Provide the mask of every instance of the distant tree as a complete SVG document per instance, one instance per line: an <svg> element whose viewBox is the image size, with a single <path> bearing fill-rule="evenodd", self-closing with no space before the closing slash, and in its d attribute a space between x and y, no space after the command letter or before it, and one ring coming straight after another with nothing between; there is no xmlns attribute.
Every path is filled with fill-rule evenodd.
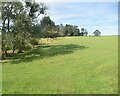
<svg viewBox="0 0 120 96"><path fill-rule="evenodd" d="M81 28L81 31L80 36L87 36L88 35L88 31L84 28Z"/></svg>
<svg viewBox="0 0 120 96"><path fill-rule="evenodd" d="M84 36L84 33L85 29L83 28L81 28L80 36Z"/></svg>
<svg viewBox="0 0 120 96"><path fill-rule="evenodd" d="M85 37L86 36L88 35L88 32L85 28L83 33Z"/></svg>
<svg viewBox="0 0 120 96"><path fill-rule="evenodd" d="M93 32L94 36L100 36L101 32L98 30L96 30Z"/></svg>
<svg viewBox="0 0 120 96"><path fill-rule="evenodd" d="M65 26L65 36L78 36L80 31L78 27L79 26L67 24Z"/></svg>
<svg viewBox="0 0 120 96"><path fill-rule="evenodd" d="M71 28L69 26L71 25L66 24L65 27L65 31L64 35L67 36L68 36L69 32L69 28Z"/></svg>
<svg viewBox="0 0 120 96"><path fill-rule="evenodd" d="M84 32L85 29L83 28L81 28L81 32Z"/></svg>
<svg viewBox="0 0 120 96"><path fill-rule="evenodd" d="M41 21L41 25L43 37L49 37L53 38L55 35L54 36L55 28L56 27L54 22L53 22L49 16L44 16L46 17L43 17Z"/></svg>
<svg viewBox="0 0 120 96"><path fill-rule="evenodd" d="M59 27L59 33L60 37L61 37L65 36L66 30L65 31L65 26L62 25L64 24L60 24Z"/></svg>
<svg viewBox="0 0 120 96"><path fill-rule="evenodd" d="M79 36L80 32L80 31L78 27L79 26L73 26L74 37L75 36Z"/></svg>

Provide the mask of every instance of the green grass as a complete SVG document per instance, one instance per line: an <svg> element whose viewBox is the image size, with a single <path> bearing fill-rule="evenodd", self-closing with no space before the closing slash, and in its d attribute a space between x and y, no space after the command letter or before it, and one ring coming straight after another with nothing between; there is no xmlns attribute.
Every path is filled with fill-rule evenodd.
<svg viewBox="0 0 120 96"><path fill-rule="evenodd" d="M7 61L3 64L3 93L6 94L69 94L112 94L117 93L118 89L118 37L116 36L107 36L105 37L70 37L58 38L48 45L39 46L28 52L24 54L16 55L12 57Z"/></svg>

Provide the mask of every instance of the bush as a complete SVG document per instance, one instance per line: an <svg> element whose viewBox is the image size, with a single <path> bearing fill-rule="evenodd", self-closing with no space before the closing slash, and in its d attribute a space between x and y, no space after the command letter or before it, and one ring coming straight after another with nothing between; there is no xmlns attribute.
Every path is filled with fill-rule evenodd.
<svg viewBox="0 0 120 96"><path fill-rule="evenodd" d="M31 39L30 42L30 44L34 46L35 45L39 45L37 40L35 39Z"/></svg>
<svg viewBox="0 0 120 96"><path fill-rule="evenodd" d="M25 46L25 50L30 50L31 48L31 46Z"/></svg>

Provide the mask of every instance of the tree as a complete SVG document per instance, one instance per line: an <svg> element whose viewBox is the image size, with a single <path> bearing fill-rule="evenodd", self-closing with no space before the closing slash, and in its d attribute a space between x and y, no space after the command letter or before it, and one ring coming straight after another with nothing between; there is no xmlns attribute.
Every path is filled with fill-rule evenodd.
<svg viewBox="0 0 120 96"><path fill-rule="evenodd" d="M21 12L22 8L23 8L22 3L18 2L3 2L1 3L2 9L1 13L2 15L2 59L4 59L7 55L7 50L10 48L12 48L12 34L13 30L12 32L13 28L13 22L14 22L17 15L18 14Z"/></svg>
<svg viewBox="0 0 120 96"><path fill-rule="evenodd" d="M65 28L62 23L61 25L60 23L59 28L59 33L60 37L66 36L65 35Z"/></svg>
<svg viewBox="0 0 120 96"><path fill-rule="evenodd" d="M73 26L68 24L66 24L65 27L65 36L73 36L74 34L73 30Z"/></svg>
<svg viewBox="0 0 120 96"><path fill-rule="evenodd" d="M44 4L46 3L40 3L32 2L34 3L28 2L27 1L27 0L24 2L26 3L25 8L26 6L25 11L25 13L30 16L33 22L36 23L34 22L39 21L39 16L42 14L48 15L47 14L46 10L48 9L46 5Z"/></svg>
<svg viewBox="0 0 120 96"><path fill-rule="evenodd" d="M35 20L37 20L39 15L45 13L45 11L47 8L43 3L39 4L34 2L33 3L29 3L25 1L24 0L24 4L21 2L2 2L2 12L1 10L2 18L2 29L1 27L2 33L2 54L3 52L2 56L4 59L7 55L7 50L13 50L13 52L17 49L18 49L20 53L21 52L24 50L25 46L30 44L29 38L30 40L30 38L34 38L33 35L34 34L35 34L32 29L35 24ZM25 3L25 7L24 5ZM11 39L8 39L9 38Z"/></svg>
<svg viewBox="0 0 120 96"><path fill-rule="evenodd" d="M82 28L81 27L81 31L80 36L84 36L84 30L86 29Z"/></svg>
<svg viewBox="0 0 120 96"><path fill-rule="evenodd" d="M45 16L41 21L41 25L43 37L49 37L53 38L54 37L55 29L55 23L51 20L49 16Z"/></svg>
<svg viewBox="0 0 120 96"><path fill-rule="evenodd" d="M88 35L88 31L84 28L81 28L81 31L80 36L87 36Z"/></svg>
<svg viewBox="0 0 120 96"><path fill-rule="evenodd" d="M79 26L73 26L73 30L74 36L79 36L80 32L79 28L77 27Z"/></svg>
<svg viewBox="0 0 120 96"><path fill-rule="evenodd" d="M85 37L86 36L88 35L88 32L85 28L83 33Z"/></svg>
<svg viewBox="0 0 120 96"><path fill-rule="evenodd" d="M101 32L98 30L96 30L93 32L94 36L100 36Z"/></svg>
<svg viewBox="0 0 120 96"><path fill-rule="evenodd" d="M15 39L16 40L15 47L16 45L16 50L17 48L19 53L23 51L25 48L25 46L29 44L29 41L31 37L31 27L32 25L29 17L28 17L23 13L24 14L19 14L15 22L14 26L15 32L14 30L15 36L14 40Z"/></svg>

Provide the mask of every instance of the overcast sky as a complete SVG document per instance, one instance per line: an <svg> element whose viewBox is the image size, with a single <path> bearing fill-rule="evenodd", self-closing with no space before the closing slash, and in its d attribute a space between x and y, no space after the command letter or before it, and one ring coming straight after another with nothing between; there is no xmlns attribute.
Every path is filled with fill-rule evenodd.
<svg viewBox="0 0 120 96"><path fill-rule="evenodd" d="M74 2L71 0L73 2L46 2L46 3L49 8L49 14L51 18L56 24L60 24L62 23L63 25L67 24L78 25L80 29L81 27L86 28L88 30L89 34L91 34L97 29L101 31L102 35L117 35L118 33L118 3L116 2L84 2ZM116 0L111 0L114 1L118 1Z"/></svg>

